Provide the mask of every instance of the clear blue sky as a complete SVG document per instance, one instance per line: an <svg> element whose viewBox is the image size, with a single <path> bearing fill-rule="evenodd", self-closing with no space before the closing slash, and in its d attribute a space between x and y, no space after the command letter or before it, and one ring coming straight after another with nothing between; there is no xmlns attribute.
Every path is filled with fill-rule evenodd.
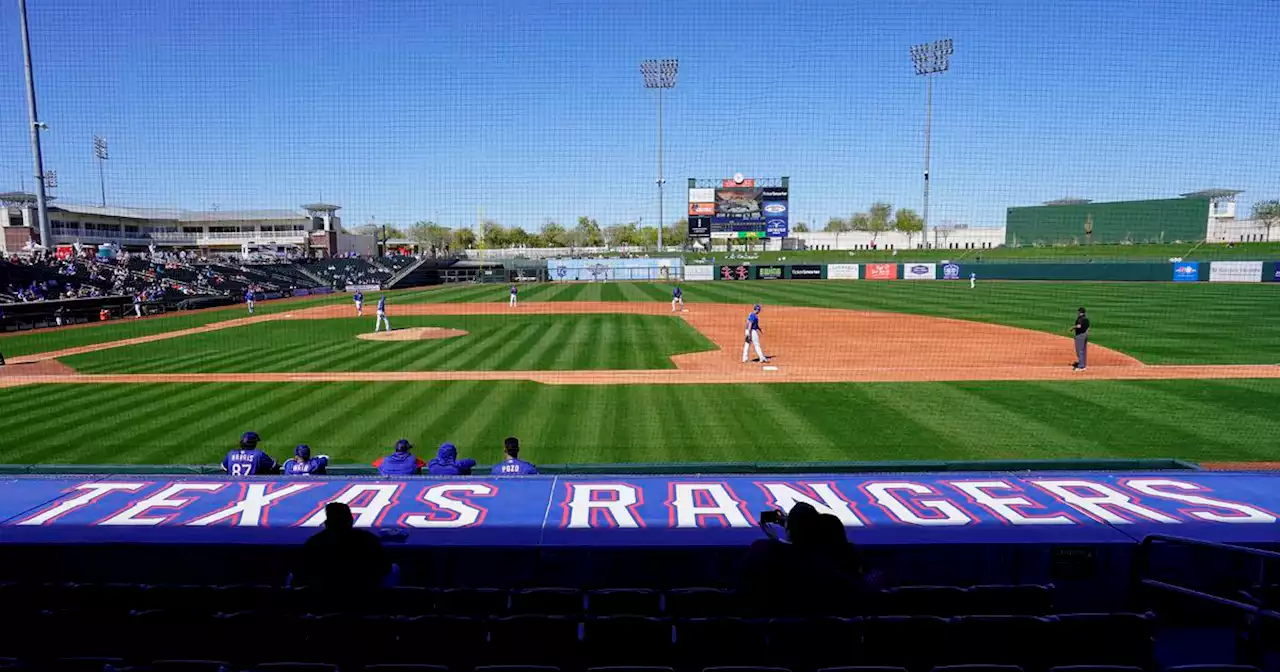
<svg viewBox="0 0 1280 672"><path fill-rule="evenodd" d="M1242 201L1280 197L1280 42L1280 2L1123 0L819 2L658 0L643 2L304 0L28 0L48 169L57 170L62 201L96 204L99 189L90 136L108 136L107 201L119 205L200 208L291 208L317 199L340 204L346 225L435 219L451 226L472 224L479 209L504 224L536 228L549 217L566 223L585 213L605 224L656 218L656 97L642 87L638 63L642 58L679 57L678 85L665 99L666 215L671 222L683 214L685 177L791 176L793 219L848 216L880 199L920 209L925 85L912 69L908 46L948 36L956 41L951 71L935 80L932 222L1002 225L1005 208L1068 196L1107 200L1159 197L1210 187L1243 189ZM0 109L0 189L33 188L16 3L0 1L0 81L10 102Z"/></svg>

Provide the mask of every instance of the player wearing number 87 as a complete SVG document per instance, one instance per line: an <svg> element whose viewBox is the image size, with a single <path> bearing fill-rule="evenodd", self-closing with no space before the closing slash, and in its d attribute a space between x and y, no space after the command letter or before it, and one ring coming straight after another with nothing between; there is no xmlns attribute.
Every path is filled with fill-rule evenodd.
<svg viewBox="0 0 1280 672"><path fill-rule="evenodd" d="M278 468L278 463L270 456L257 448L260 438L256 432L246 432L241 436L239 448L229 451L222 462L222 469L234 477L241 477L274 473Z"/></svg>

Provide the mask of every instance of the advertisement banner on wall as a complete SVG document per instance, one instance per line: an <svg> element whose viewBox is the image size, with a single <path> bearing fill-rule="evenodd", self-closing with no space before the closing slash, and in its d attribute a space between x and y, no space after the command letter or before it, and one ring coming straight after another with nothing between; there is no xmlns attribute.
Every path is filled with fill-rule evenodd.
<svg viewBox="0 0 1280 672"><path fill-rule="evenodd" d="M715 277L715 267L711 265L691 265L685 267L685 281L712 281Z"/></svg>
<svg viewBox="0 0 1280 672"><path fill-rule="evenodd" d="M827 279L854 280L859 279L859 264L829 264L827 267Z"/></svg>
<svg viewBox="0 0 1280 672"><path fill-rule="evenodd" d="M1210 265L1209 282L1261 282L1263 261L1212 261Z"/></svg>
<svg viewBox="0 0 1280 672"><path fill-rule="evenodd" d="M715 197L715 190L711 188L695 188L688 191L689 196L688 203L714 203Z"/></svg>
<svg viewBox="0 0 1280 672"><path fill-rule="evenodd" d="M740 264L735 266L729 265L720 266L719 280L747 280L750 276L750 267L744 264Z"/></svg>
<svg viewBox="0 0 1280 672"><path fill-rule="evenodd" d="M893 280L898 278L897 268L897 264L887 264L882 263L878 264L866 264L866 279L871 280Z"/></svg>
<svg viewBox="0 0 1280 672"><path fill-rule="evenodd" d="M792 265L790 275L791 279L800 280L822 279L822 265Z"/></svg>
<svg viewBox="0 0 1280 672"><path fill-rule="evenodd" d="M691 238L706 238L711 236L711 218L704 216L688 218L688 236Z"/></svg>
<svg viewBox="0 0 1280 672"><path fill-rule="evenodd" d="M550 280L557 282L570 282L577 281L600 282L618 280L633 281L637 280L664 281L680 278L682 274L683 258L617 258L591 259L571 258L569 259L547 259L547 273Z"/></svg>
<svg viewBox="0 0 1280 672"><path fill-rule="evenodd" d="M689 204L688 214L691 216L710 216L715 215L716 211L715 203L698 202Z"/></svg>
<svg viewBox="0 0 1280 672"><path fill-rule="evenodd" d="M765 233L768 238L786 238L789 234L789 225L787 219L766 219Z"/></svg>
<svg viewBox="0 0 1280 672"><path fill-rule="evenodd" d="M1270 281L1275 282L1280 282L1280 261L1276 262L1273 262L1275 266L1273 272L1266 278Z"/></svg>
<svg viewBox="0 0 1280 672"><path fill-rule="evenodd" d="M1180 262L1173 264L1173 273L1172 278L1173 282L1195 282L1199 280L1199 262Z"/></svg>
<svg viewBox="0 0 1280 672"><path fill-rule="evenodd" d="M903 279L912 280L931 280L936 279L936 263L915 263L913 264L904 264L903 269Z"/></svg>
<svg viewBox="0 0 1280 672"><path fill-rule="evenodd" d="M764 280L778 280L783 278L783 267L779 266L753 266L755 279Z"/></svg>
<svg viewBox="0 0 1280 672"><path fill-rule="evenodd" d="M376 284L352 284L345 286L344 291L349 292L375 292L380 290L380 285ZM314 291L311 293L320 293L315 291Z"/></svg>
<svg viewBox="0 0 1280 672"><path fill-rule="evenodd" d="M942 276L944 280L958 280L961 276L960 266L957 264L948 262L944 264L942 268L943 276Z"/></svg>

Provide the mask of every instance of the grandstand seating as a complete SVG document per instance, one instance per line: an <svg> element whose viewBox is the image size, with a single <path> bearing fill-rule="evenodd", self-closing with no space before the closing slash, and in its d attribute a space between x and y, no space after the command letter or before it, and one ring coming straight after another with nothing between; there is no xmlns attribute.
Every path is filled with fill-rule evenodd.
<svg viewBox="0 0 1280 672"><path fill-rule="evenodd" d="M307 270L327 280L334 287L340 289L347 285L370 284L380 285L390 279L394 272L382 264L380 260L376 262L363 258L328 258L309 261L305 263Z"/></svg>

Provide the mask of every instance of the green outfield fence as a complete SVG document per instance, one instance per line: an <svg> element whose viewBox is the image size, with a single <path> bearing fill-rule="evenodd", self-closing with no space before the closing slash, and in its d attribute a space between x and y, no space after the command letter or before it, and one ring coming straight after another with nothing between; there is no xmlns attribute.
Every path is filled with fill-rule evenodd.
<svg viewBox="0 0 1280 672"><path fill-rule="evenodd" d="M1280 261L1241 260L1230 260L1173 262L1041 262L1037 263L956 261L950 262L790 263L768 262L721 262L714 264L686 264L684 281L805 280L846 279L853 280L967 280L972 272L981 280L1132 282L1205 282L1215 280L1235 282L1280 282Z"/></svg>
<svg viewBox="0 0 1280 672"><path fill-rule="evenodd" d="M577 464L538 465L541 474L610 475L754 474L835 474L925 472L961 472L1096 471L1199 470L1199 465L1182 459L1155 459L1008 460L966 461L811 462L797 463L754 462ZM193 476L223 474L221 466L213 465L38 465L0 465L0 475L124 475L131 476L172 475ZM327 471L330 476L377 476L377 471L370 465L330 465ZM488 475L491 465L479 465L475 470L476 475Z"/></svg>

